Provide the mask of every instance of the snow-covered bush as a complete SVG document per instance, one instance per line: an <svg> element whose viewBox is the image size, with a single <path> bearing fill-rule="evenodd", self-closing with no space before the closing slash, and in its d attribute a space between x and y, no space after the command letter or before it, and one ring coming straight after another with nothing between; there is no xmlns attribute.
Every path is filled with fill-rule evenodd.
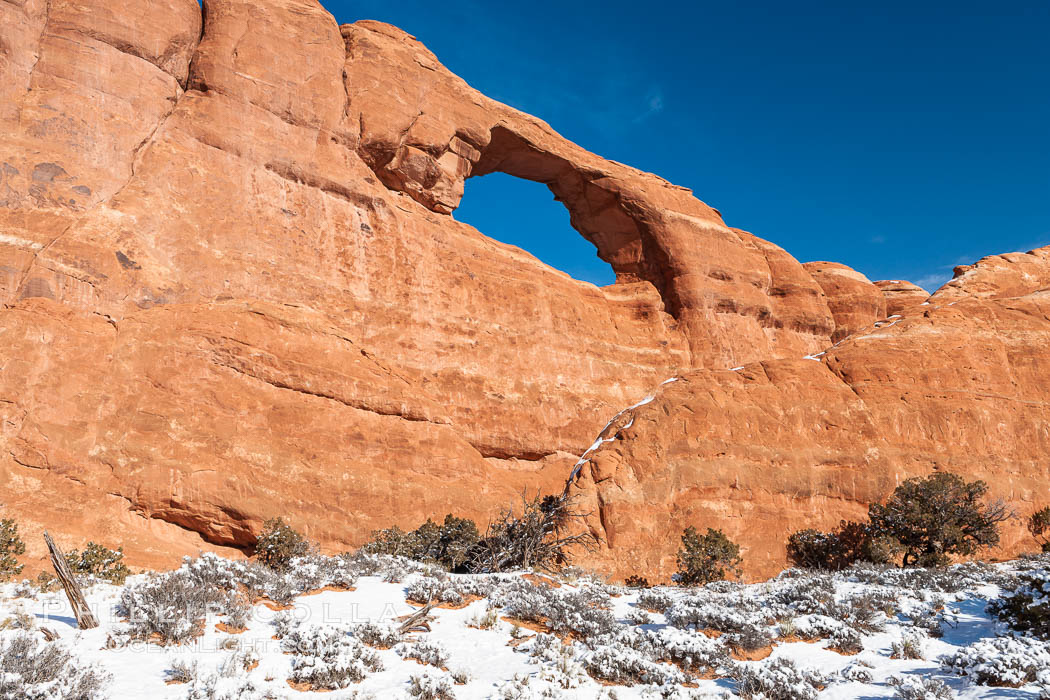
<svg viewBox="0 0 1050 700"><path fill-rule="evenodd" d="M259 560L271 568L277 570L285 569L293 558L305 556L309 551L310 547L308 541L297 531L285 522L282 518L278 517L266 521L257 539L255 550Z"/></svg>
<svg viewBox="0 0 1050 700"><path fill-rule="evenodd" d="M395 625L374 622L370 621L352 626L352 634L365 644L372 647L382 649L391 648L402 641L402 635Z"/></svg>
<svg viewBox="0 0 1050 700"><path fill-rule="evenodd" d="M807 615L793 620L796 635L807 640L816 640L830 637L844 628L843 623L822 615Z"/></svg>
<svg viewBox="0 0 1050 700"><path fill-rule="evenodd" d="M290 678L293 682L302 683L313 689L339 689L364 679L368 673L380 671L384 668L378 655L352 636L352 627L345 625L335 625L325 626L300 624L289 632L282 641L282 649L292 654L292 672Z"/></svg>
<svg viewBox="0 0 1050 700"><path fill-rule="evenodd" d="M535 586L524 580L518 578L510 580L494 590L490 598L494 604L503 608L504 614L525 621L543 624L552 632L559 635L573 634L581 640L614 633L620 625L609 611L593 606L586 594L573 591L564 592L544 586Z"/></svg>
<svg viewBox="0 0 1050 700"><path fill-rule="evenodd" d="M408 693L410 697L420 700L454 700L455 696L453 688L453 681L449 675L424 672L423 674L413 675L410 679Z"/></svg>
<svg viewBox="0 0 1050 700"><path fill-rule="evenodd" d="M331 586L337 588L350 589L355 585L358 578L357 567L350 555L326 556L312 553L293 558L287 562L285 578L289 580L298 591L307 592Z"/></svg>
<svg viewBox="0 0 1050 700"><path fill-rule="evenodd" d="M848 627L841 627L830 634L828 648L832 649L844 654L854 654L863 651L863 638L858 632Z"/></svg>
<svg viewBox="0 0 1050 700"><path fill-rule="evenodd" d="M415 660L422 664L442 668L446 668L449 657L448 651L439 643L426 639L413 642L400 643L395 649L401 658Z"/></svg>
<svg viewBox="0 0 1050 700"><path fill-rule="evenodd" d="M270 623L274 630L274 637L278 639L283 639L300 623L291 611L278 611L273 616Z"/></svg>
<svg viewBox="0 0 1050 700"><path fill-rule="evenodd" d="M671 606L674 601L673 597L669 591L663 588L644 589L638 594L637 605L641 608L653 612L663 613Z"/></svg>
<svg viewBox="0 0 1050 700"><path fill-rule="evenodd" d="M683 597L675 601L664 613L669 624L683 629L712 630L723 632L737 632L749 627L760 627L772 622L770 618L784 616L784 611L761 605L763 601L756 597L749 597L732 593L725 594L712 592L709 586L701 594Z"/></svg>
<svg viewBox="0 0 1050 700"><path fill-rule="evenodd" d="M722 639L726 645L735 651L747 653L757 651L769 647L774 641L771 633L766 627L748 624L737 630L724 635Z"/></svg>
<svg viewBox="0 0 1050 700"><path fill-rule="evenodd" d="M383 554L374 554L359 550L347 558L360 576L376 576L388 582L398 582L411 573L422 572L426 567L421 563L402 557Z"/></svg>
<svg viewBox="0 0 1050 700"><path fill-rule="evenodd" d="M831 616L837 612L835 605L835 587L833 579L827 575L805 573L794 570L789 570L776 579L774 583L773 601L798 614L815 614Z"/></svg>
<svg viewBox="0 0 1050 700"><path fill-rule="evenodd" d="M91 700L105 697L104 693L111 680L111 676L100 668L78 662L71 652L57 642L46 643L38 639L34 634L22 632L5 642L0 642L0 697L4 700Z"/></svg>
<svg viewBox="0 0 1050 700"><path fill-rule="evenodd" d="M153 575L143 581L124 588L120 598L120 613L127 618L129 635L135 639L157 641L162 644L180 644L200 635L208 612L223 613L238 599L235 593L214 586L200 585L184 568L171 572Z"/></svg>
<svg viewBox="0 0 1050 700"><path fill-rule="evenodd" d="M637 608L631 608L625 616L625 621L629 624L638 626L652 624L653 619L649 612L643 609Z"/></svg>
<svg viewBox="0 0 1050 700"><path fill-rule="evenodd" d="M199 672L199 663L196 661L188 661L184 659L176 659L171 664L170 668L165 672L166 678L166 682L176 684L189 683L194 681L198 678Z"/></svg>
<svg viewBox="0 0 1050 700"><path fill-rule="evenodd" d="M890 678L888 683L896 689L894 697L898 700L951 700L955 697L949 687L939 680L925 676L897 675Z"/></svg>
<svg viewBox="0 0 1050 700"><path fill-rule="evenodd" d="M580 655L579 660L590 675L599 680L624 685L633 685L639 683L653 683L661 685L683 683L687 678L675 667L655 662L635 650L617 645L600 644L585 651Z"/></svg>
<svg viewBox="0 0 1050 700"><path fill-rule="evenodd" d="M1046 639L1050 639L1050 569L1043 568L1032 570L1021 575L1018 584L1010 590L1004 590L1000 598L989 605L989 611L996 615L1014 630L1031 634Z"/></svg>
<svg viewBox="0 0 1050 700"><path fill-rule="evenodd" d="M413 579L405 589L407 599L423 603L432 602L459 605L469 598L487 596L495 584L491 577L478 575L474 576L458 576L450 577L439 573L435 575L424 575Z"/></svg>
<svg viewBox="0 0 1050 700"><path fill-rule="evenodd" d="M826 686L828 681L825 677L811 670L797 668L790 659L778 658L771 662L756 665L740 664L733 669L732 676L737 684L737 693L743 698L758 700L816 700L820 689Z"/></svg>
<svg viewBox="0 0 1050 700"><path fill-rule="evenodd" d="M910 632L905 632L901 640L894 641L891 645L891 658L900 659L921 660L925 659L925 642L926 638L925 633L917 630Z"/></svg>
<svg viewBox="0 0 1050 700"><path fill-rule="evenodd" d="M68 552L65 556L70 571L77 575L82 585L89 585L102 581L115 585L123 585L131 572L123 562L123 549L112 550L94 542L88 542L82 552L75 549Z"/></svg>
<svg viewBox="0 0 1050 700"><path fill-rule="evenodd" d="M865 683L871 683L873 679L872 671L873 667L871 663L863 660L857 660L852 662L840 671L840 675L844 680Z"/></svg>
<svg viewBox="0 0 1050 700"><path fill-rule="evenodd" d="M267 683L242 676L227 676L220 674L212 674L194 679L187 690L185 700L276 700L288 697Z"/></svg>
<svg viewBox="0 0 1050 700"><path fill-rule="evenodd" d="M685 671L701 674L722 672L732 666L726 645L720 640L711 639L701 634L688 632L672 627L665 627L655 631L646 631L630 630L620 635L620 639L636 650L648 649L657 660L671 662ZM638 638L633 644L628 635Z"/></svg>
<svg viewBox="0 0 1050 700"><path fill-rule="evenodd" d="M975 683L983 685L1018 687L1036 680L1038 671L1050 668L1050 644L1027 638L1004 638L980 640L940 659L943 669L971 678Z"/></svg>

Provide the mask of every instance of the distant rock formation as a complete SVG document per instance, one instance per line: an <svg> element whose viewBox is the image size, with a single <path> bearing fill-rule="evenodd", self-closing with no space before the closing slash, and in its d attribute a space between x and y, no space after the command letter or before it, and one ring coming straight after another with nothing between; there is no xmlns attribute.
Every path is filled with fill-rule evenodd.
<svg viewBox="0 0 1050 700"><path fill-rule="evenodd" d="M926 302L930 296L928 292L917 285L907 281L895 280L874 281L875 286L880 289L885 298L886 304L886 313L891 316L904 314L908 310Z"/></svg>

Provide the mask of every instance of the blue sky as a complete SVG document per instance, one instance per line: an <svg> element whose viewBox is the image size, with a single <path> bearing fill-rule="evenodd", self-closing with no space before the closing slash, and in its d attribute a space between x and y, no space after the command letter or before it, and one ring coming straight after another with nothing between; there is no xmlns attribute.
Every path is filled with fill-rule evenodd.
<svg viewBox="0 0 1050 700"><path fill-rule="evenodd" d="M849 264L874 279L908 279L932 289L951 277L951 268L988 254L1050 245L1050 3L1045 0L980 2L884 1L639 3L635 2L446 2L325 1L341 24L367 18L391 22L421 38L446 66L489 96L536 115L585 148L692 188L698 197L721 211L727 222L779 244L801 260L833 260ZM567 215L542 185L493 175L468 181L464 204L455 215L495 238L516 244L575 277L604 284L612 274L587 242L570 230Z"/></svg>

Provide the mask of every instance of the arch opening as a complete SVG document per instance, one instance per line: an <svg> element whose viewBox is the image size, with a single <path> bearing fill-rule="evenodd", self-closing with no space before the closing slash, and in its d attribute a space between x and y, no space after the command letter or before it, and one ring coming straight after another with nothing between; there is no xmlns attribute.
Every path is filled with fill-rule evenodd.
<svg viewBox="0 0 1050 700"><path fill-rule="evenodd" d="M598 256L596 247L572 226L568 210L554 198L549 188L542 183L517 177L501 172L494 172L481 176L470 177L466 180L460 205L453 214L456 219L469 224L493 239L521 248L549 266L568 274L573 278L600 286L612 285L616 280L616 275L611 265Z"/></svg>

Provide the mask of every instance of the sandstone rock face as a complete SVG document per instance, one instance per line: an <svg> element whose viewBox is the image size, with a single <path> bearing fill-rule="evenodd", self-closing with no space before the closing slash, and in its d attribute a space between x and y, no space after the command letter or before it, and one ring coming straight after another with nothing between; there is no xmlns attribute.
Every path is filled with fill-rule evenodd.
<svg viewBox="0 0 1050 700"><path fill-rule="evenodd" d="M0 502L24 525L33 556L44 553L37 534L46 524L77 546L89 538L126 549L131 564L160 566L203 547L244 548L265 518L281 513L329 549L357 545L376 527L414 524L451 510L481 519L525 488L560 489L572 465L610 416L678 372L812 353L828 345L835 324L820 287L785 250L724 224L716 211L665 180L585 152L542 122L483 97L445 69L418 41L393 27L369 21L342 27L314 0L205 0L139 0L115 4L97 0L0 2L0 303ZM544 182L569 210L573 224L617 273L617 283L603 289L578 281L453 219L465 178L497 171Z"/></svg>
<svg viewBox="0 0 1050 700"><path fill-rule="evenodd" d="M881 290L886 302L886 312L888 316L903 315L928 301L930 296L928 292L919 286L907 281L895 280L874 281L875 286Z"/></svg>
<svg viewBox="0 0 1050 700"><path fill-rule="evenodd" d="M832 341L837 342L854 333L870 327L873 323L887 316L886 301L881 291L863 274L845 265L837 263L820 261L805 263L804 267L820 285L826 297L835 322L835 329L832 335Z"/></svg>
<svg viewBox="0 0 1050 700"><path fill-rule="evenodd" d="M920 313L880 323L868 332L853 335L815 361L806 358L752 363L738 370L696 370L663 387L653 401L630 412L628 427L591 454L572 487L594 514L591 527L604 538L606 549L591 561L622 574L637 568L669 577L678 544L668 537L689 525L719 527L741 544L750 577L772 575L785 564L785 542L790 532L809 527L830 529L841 519L864 519L869 502L886 498L901 480L942 470L988 481L992 495L1008 499L1023 516L1045 505L1050 466L1046 458L1050 438L1050 288L1019 297L991 300L964 299L950 305L933 304ZM1005 527L1000 557L1034 547L1020 519ZM655 504L668 504L658 519L651 516Z"/></svg>
<svg viewBox="0 0 1050 700"><path fill-rule="evenodd" d="M988 256L971 265L958 266L954 270L954 278L934 293L931 302L946 303L967 298L992 299L1014 297L1050 287L1050 245L1024 253L1010 253Z"/></svg>

